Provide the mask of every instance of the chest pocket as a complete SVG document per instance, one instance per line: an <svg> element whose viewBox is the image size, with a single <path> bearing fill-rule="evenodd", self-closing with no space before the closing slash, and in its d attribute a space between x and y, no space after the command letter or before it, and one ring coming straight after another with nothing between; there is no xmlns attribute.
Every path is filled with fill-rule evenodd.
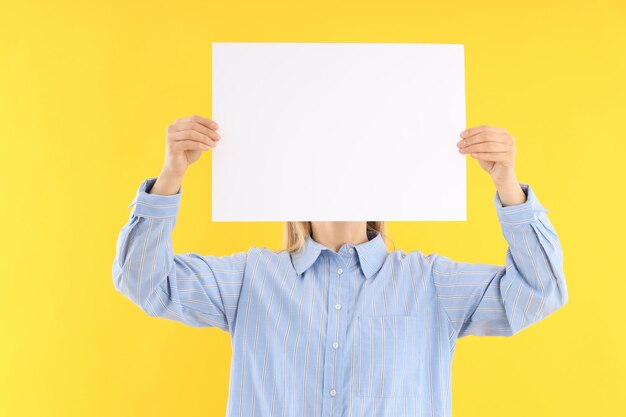
<svg viewBox="0 0 626 417"><path fill-rule="evenodd" d="M417 394L417 386L420 356L418 341L420 332L419 318L415 316L391 315L378 315L374 316L357 316L357 373L356 389L359 396L366 397L402 397L413 396Z"/></svg>

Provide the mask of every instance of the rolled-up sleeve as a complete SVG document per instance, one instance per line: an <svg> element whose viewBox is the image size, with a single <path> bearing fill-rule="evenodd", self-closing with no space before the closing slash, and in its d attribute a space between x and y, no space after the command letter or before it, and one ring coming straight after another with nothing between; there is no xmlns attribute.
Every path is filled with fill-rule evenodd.
<svg viewBox="0 0 626 417"><path fill-rule="evenodd" d="M427 257L431 260L431 272L438 301L450 325L451 337L459 338L468 335L489 336L493 335L510 336L553 313L567 303L568 295L563 268L563 257L562 248L556 232L547 215L548 211L542 206L530 185L519 183L528 198L524 203L504 207L496 191L494 199L496 211L503 235L508 243L504 266L479 263L458 262L438 254L432 254Z"/></svg>
<svg viewBox="0 0 626 417"><path fill-rule="evenodd" d="M116 253L113 265L113 282L116 289L151 316L174 320L195 327L216 327L229 332L233 328L247 260L247 252L241 252L226 256L201 255L197 253L174 253L171 237L179 210L182 193L182 185L176 194L166 196L149 193L157 178L148 178L141 183L134 198L129 207L134 206L128 221L122 228L117 238Z"/></svg>

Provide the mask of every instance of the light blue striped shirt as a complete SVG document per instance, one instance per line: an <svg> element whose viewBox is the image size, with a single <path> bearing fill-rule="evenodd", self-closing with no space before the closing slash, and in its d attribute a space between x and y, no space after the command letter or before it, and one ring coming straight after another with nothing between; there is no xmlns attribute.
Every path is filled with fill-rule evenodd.
<svg viewBox="0 0 626 417"><path fill-rule="evenodd" d="M216 327L230 333L233 350L226 417L360 417L407 416L450 417L451 408L451 366L457 338L469 335L512 335L553 313L566 303L568 297L563 269L563 255L558 236L529 184L520 184L528 197L526 203L503 207L496 191L494 201L501 229L508 244L505 266L455 261L442 255L399 251L389 252L380 234L368 232L369 241L358 245L344 244L337 253L308 236L304 250L297 254L257 247L225 257L173 252L171 238L182 194L182 186L176 195L164 196L149 193L157 178L147 178L139 185L130 218L119 234L113 268L114 287L151 316L175 320L194 327Z"/></svg>

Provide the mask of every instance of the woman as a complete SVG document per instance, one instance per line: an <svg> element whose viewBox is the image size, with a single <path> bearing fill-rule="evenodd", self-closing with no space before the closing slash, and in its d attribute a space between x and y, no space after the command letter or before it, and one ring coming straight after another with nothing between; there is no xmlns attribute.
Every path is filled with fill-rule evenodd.
<svg viewBox="0 0 626 417"><path fill-rule="evenodd" d="M494 197L495 210L508 246L505 266L458 262L441 255L387 250L383 237L385 222L288 222L285 229L286 249L275 252L261 246L227 256L207 256L194 253L174 253L171 238L181 198L183 176L191 164L221 141L216 122L197 115L175 121L167 130L165 162L159 177L143 180L131 205L135 207L119 236L113 268L114 287L152 316L174 320L196 327L217 327L230 333L233 351L227 416L388 416L450 416L451 365L457 338L469 335L511 336L554 312L566 303L568 297L563 270L563 256L558 236L529 184L518 184L515 171L515 140L505 129L487 126L474 127L463 132L457 146L461 153L470 153L490 175L497 190Z"/></svg>

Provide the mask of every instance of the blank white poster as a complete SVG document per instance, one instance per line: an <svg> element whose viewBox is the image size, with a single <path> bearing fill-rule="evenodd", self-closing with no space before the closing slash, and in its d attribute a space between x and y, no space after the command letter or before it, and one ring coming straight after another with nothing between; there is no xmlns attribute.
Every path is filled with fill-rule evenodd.
<svg viewBox="0 0 626 417"><path fill-rule="evenodd" d="M464 48L458 44L312 43L254 43L221 42L212 44L212 119L218 123L221 140L212 151L212 221L466 221L466 156L456 150L460 132L466 128L465 109Z"/></svg>

